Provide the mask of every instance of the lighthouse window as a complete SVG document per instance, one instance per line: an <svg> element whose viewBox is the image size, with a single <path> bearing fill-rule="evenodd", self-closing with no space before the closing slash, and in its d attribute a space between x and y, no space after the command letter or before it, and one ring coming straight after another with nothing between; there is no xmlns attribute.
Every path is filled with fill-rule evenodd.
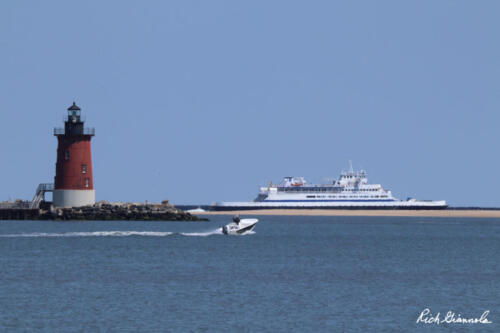
<svg viewBox="0 0 500 333"><path fill-rule="evenodd" d="M65 160L69 160L70 156L70 154L69 150L66 150L65 153Z"/></svg>
<svg viewBox="0 0 500 333"><path fill-rule="evenodd" d="M85 178L85 187L89 187L89 178Z"/></svg>
<svg viewBox="0 0 500 333"><path fill-rule="evenodd" d="M81 166L81 170L82 174L85 174L87 172L87 168L86 164L82 164Z"/></svg>

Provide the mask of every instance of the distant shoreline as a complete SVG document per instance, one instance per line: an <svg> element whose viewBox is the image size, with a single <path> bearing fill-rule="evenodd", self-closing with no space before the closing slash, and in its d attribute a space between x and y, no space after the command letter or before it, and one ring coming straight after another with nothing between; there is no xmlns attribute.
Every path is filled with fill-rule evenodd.
<svg viewBox="0 0 500 333"><path fill-rule="evenodd" d="M434 210L367 210L313 209L309 210L305 209L266 209L264 210L253 210L231 211L216 211L196 212L195 215L232 215L236 214L245 215L259 215L304 216L375 216L388 217L392 216L399 217L443 217L458 218L462 217L483 218L500 218L500 210L456 209Z"/></svg>

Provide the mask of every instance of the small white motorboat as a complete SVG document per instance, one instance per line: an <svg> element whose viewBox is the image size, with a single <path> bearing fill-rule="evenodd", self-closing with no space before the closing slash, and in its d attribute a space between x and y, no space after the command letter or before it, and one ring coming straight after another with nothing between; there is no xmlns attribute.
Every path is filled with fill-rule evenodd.
<svg viewBox="0 0 500 333"><path fill-rule="evenodd" d="M252 231L258 221L258 219L240 219L237 215L233 217L233 222L230 223L224 226L223 226L222 230L224 234L229 235L237 235L242 234L249 231Z"/></svg>

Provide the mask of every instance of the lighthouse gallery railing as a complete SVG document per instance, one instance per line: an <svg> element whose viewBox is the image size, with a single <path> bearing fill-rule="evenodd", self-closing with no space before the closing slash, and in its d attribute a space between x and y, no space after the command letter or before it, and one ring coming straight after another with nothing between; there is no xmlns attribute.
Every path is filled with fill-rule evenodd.
<svg viewBox="0 0 500 333"><path fill-rule="evenodd" d="M89 135L94 136L95 134L95 128L84 128L83 131L83 135ZM65 128L59 127L58 128L54 128L54 135L64 135L65 133Z"/></svg>

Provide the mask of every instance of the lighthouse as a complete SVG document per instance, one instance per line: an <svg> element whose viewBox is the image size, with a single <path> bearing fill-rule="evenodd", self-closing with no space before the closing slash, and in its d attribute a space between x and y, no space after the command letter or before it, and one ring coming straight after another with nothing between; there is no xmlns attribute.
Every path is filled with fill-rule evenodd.
<svg viewBox="0 0 500 333"><path fill-rule="evenodd" d="M95 128L84 128L84 122L81 117L81 110L74 102L68 109L67 119L65 119L64 128L54 128L54 134L58 140L57 156L55 180L53 195L53 205L56 207L78 207L87 205L91 205L95 203L95 194L93 186L91 154L91 139L95 134Z"/></svg>

